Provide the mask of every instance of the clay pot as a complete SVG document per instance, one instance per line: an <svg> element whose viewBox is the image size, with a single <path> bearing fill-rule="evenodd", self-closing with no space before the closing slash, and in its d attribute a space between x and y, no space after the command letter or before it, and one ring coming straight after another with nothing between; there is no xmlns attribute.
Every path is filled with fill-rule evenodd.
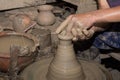
<svg viewBox="0 0 120 80"><path fill-rule="evenodd" d="M60 44L58 45L58 49L54 59L53 60L50 65L48 71L47 76L47 80L85 80L85 77L81 66L77 60L75 56L75 51L74 53L73 46L71 40L71 38L66 36L67 37L65 37L60 40ZM59 37L60 39L60 36Z"/></svg>
<svg viewBox="0 0 120 80"><path fill-rule="evenodd" d="M44 26L48 26L54 24L56 19L55 18L54 14L52 12L53 6L49 5L44 5L37 7L39 8L39 12L37 20L38 24Z"/></svg>
<svg viewBox="0 0 120 80"><path fill-rule="evenodd" d="M16 15L15 15L12 17L14 30L17 32L26 32L26 30L28 30L32 27L30 26L33 25L32 28L34 26L33 23L34 24L36 23L32 21L30 17L24 14L18 14Z"/></svg>
<svg viewBox="0 0 120 80"><path fill-rule="evenodd" d="M35 54L33 53L35 52L37 47L39 44L38 40L34 37L35 36L19 33L2 33L4 32L0 33L0 46L1 44L0 51L0 71L2 71L7 72L10 66L10 47L13 45L19 46L20 50L20 54L18 54L18 68L20 69L24 67L33 61L34 59Z"/></svg>

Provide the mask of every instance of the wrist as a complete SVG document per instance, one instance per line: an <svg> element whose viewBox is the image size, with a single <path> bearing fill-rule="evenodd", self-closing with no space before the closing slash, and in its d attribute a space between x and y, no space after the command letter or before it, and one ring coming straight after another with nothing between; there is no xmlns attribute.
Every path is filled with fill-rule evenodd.
<svg viewBox="0 0 120 80"><path fill-rule="evenodd" d="M94 24L98 22L99 22L99 17L96 13L96 11L92 11L94 12L90 12L88 13L90 20L91 23Z"/></svg>
<svg viewBox="0 0 120 80"><path fill-rule="evenodd" d="M92 20L93 24L99 23L103 22L103 16L104 18L103 14L104 16L104 12L102 12L99 10L95 11L90 12L90 13Z"/></svg>

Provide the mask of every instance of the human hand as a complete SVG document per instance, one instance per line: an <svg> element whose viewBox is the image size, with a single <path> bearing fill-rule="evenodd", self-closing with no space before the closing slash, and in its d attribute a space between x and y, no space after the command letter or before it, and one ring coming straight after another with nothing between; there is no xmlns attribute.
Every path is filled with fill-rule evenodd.
<svg viewBox="0 0 120 80"><path fill-rule="evenodd" d="M88 30L85 29L81 30L78 28L75 29L74 27L72 30L72 33L74 37L73 36L73 41L80 40L85 40L89 39L93 36L95 32L93 28L92 28Z"/></svg>
<svg viewBox="0 0 120 80"><path fill-rule="evenodd" d="M91 37L91 33L93 36L94 32L92 29L90 29L94 22L94 19L91 15L87 14L77 14L69 16L57 29L56 32L58 34L64 30L68 31L66 32L68 33L72 33L73 37L74 36L73 40L80 39L82 40L87 39Z"/></svg>
<svg viewBox="0 0 120 80"><path fill-rule="evenodd" d="M110 27L109 23L98 23L94 24L91 28L94 32L99 32L104 31Z"/></svg>

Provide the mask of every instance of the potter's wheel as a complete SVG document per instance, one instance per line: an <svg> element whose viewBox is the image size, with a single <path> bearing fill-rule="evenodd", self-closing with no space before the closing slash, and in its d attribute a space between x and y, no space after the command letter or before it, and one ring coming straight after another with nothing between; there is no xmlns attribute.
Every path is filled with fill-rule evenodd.
<svg viewBox="0 0 120 80"><path fill-rule="evenodd" d="M100 65L94 62L79 60L76 59L75 53L73 49L72 40L71 42L72 36L73 35L67 34L67 36L64 32L59 35L58 36L60 40L57 51L55 57L47 58L42 59L32 64L25 69L21 74L21 75L23 78L23 80L111 80L113 79L109 79L111 75L109 75L109 73Z"/></svg>
<svg viewBox="0 0 120 80"><path fill-rule="evenodd" d="M49 65L53 58L52 57L50 58L46 58L36 62L27 67L21 74L21 76L22 76L24 80L47 80L46 77L46 73L47 75ZM95 63L96 62L92 62L88 61L90 62L81 60L79 62L81 63L84 73L86 77L85 80L111 80L110 77L111 76L104 67L99 64Z"/></svg>
<svg viewBox="0 0 120 80"><path fill-rule="evenodd" d="M46 77L46 76L50 62L51 62L52 58L47 58L49 59L43 59L34 63L29 66L23 71L21 75L23 78L23 80L47 80Z"/></svg>

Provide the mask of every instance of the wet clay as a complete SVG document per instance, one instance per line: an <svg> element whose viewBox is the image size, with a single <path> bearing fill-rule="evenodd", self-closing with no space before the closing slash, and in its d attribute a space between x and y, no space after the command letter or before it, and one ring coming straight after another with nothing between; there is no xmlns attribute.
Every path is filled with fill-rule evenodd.
<svg viewBox="0 0 120 80"><path fill-rule="evenodd" d="M49 66L54 57L50 57L52 58L45 58L38 61L34 63L29 66L21 73L21 77L25 80L47 80L46 76L48 71ZM80 62L85 75L85 79L82 80L112 80L111 75L109 73L104 67L97 63L96 62L88 61L79 60L78 62Z"/></svg>
<svg viewBox="0 0 120 80"><path fill-rule="evenodd" d="M57 52L55 56L55 57L41 59L41 60L34 63L28 67L21 73L21 78L22 76L24 80L112 80L111 75L109 73L105 68L98 64L94 62L79 60L76 59L73 48L72 41L71 43L72 36L68 34L67 35L63 33L62 35L59 35L60 42L58 46ZM66 36L63 36L64 35Z"/></svg>
<svg viewBox="0 0 120 80"><path fill-rule="evenodd" d="M72 40L71 42L72 37L71 35L67 35L63 33L64 34L59 34L58 36L60 40L60 43L59 43L57 52L54 59L53 60L50 65L48 71L47 76L47 80L84 80L85 78L84 74L82 70L81 66L77 60L75 56L75 54L73 49Z"/></svg>

